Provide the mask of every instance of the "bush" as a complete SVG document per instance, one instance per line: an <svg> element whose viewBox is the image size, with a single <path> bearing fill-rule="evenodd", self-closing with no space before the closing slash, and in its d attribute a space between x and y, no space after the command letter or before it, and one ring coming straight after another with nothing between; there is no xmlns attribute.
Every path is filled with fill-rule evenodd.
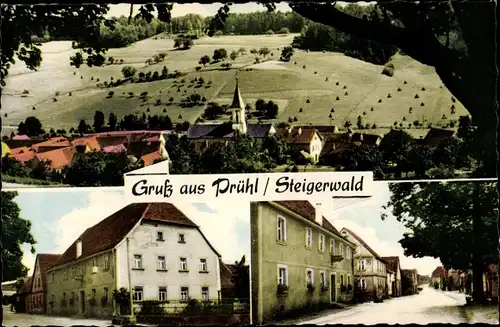
<svg viewBox="0 0 500 327"><path fill-rule="evenodd" d="M27 94L31 93L28 91L30 90L24 89L22 93L23 94L27 95Z"/></svg>
<svg viewBox="0 0 500 327"><path fill-rule="evenodd" d="M393 64L391 63L387 63L384 67L382 73L383 74L390 77L393 77L395 68Z"/></svg>
<svg viewBox="0 0 500 327"><path fill-rule="evenodd" d="M139 304L141 305L140 315L147 315L160 316L164 314L165 312L164 308L162 306L162 302L158 301L150 300L145 300L147 301L143 301Z"/></svg>
<svg viewBox="0 0 500 327"><path fill-rule="evenodd" d="M108 96L110 96L110 97L114 95L114 91L110 91L109 93L108 91Z"/></svg>

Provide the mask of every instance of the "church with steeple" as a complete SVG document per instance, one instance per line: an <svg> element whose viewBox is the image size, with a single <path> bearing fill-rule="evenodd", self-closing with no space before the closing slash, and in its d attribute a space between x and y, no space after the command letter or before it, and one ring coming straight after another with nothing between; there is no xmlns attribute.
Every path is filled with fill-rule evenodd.
<svg viewBox="0 0 500 327"><path fill-rule="evenodd" d="M245 104L241 95L238 76L235 79L235 87L232 102L228 109L231 117L229 122L196 123L190 126L187 132L187 139L196 143L197 149L202 150L214 142L228 142L232 140L237 133L245 134L254 139L258 140L276 134L276 129L273 123L259 124L247 124Z"/></svg>

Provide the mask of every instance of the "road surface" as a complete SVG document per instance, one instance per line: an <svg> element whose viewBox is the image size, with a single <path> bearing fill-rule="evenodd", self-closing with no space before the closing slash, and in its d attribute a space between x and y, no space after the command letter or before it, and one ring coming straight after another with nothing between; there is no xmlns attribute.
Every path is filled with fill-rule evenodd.
<svg viewBox="0 0 500 327"><path fill-rule="evenodd" d="M66 327L78 325L79 326L87 326L106 327L113 326L110 320L85 319L81 318L54 317L41 315L21 314L12 313L9 306L3 306L3 321L2 326L11 327L15 326L20 327L30 327L34 325L43 326L51 325L54 326L62 326ZM147 326L142 324L138 324L137 326Z"/></svg>
<svg viewBox="0 0 500 327"><path fill-rule="evenodd" d="M465 295L452 292L445 292L425 287L419 294L386 300L382 303L366 303L357 305L350 309L312 320L299 323L302 324L315 324L319 325L330 324L363 324L367 325L378 324L416 324L445 323L452 324L467 323L466 315L461 306L465 304Z"/></svg>

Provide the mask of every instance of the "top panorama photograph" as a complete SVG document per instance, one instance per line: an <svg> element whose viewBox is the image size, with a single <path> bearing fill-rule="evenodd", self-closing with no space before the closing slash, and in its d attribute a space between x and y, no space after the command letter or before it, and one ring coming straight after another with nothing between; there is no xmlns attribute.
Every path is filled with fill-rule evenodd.
<svg viewBox="0 0 500 327"><path fill-rule="evenodd" d="M497 164L496 141L497 123L495 43L495 5L493 1L461 2L433 2L237 3L219 3L72 5L26 5L2 4L1 100L2 138L2 179L5 187L122 186L124 173L161 163L170 174L335 171L373 171L376 180L439 179L495 177Z"/></svg>

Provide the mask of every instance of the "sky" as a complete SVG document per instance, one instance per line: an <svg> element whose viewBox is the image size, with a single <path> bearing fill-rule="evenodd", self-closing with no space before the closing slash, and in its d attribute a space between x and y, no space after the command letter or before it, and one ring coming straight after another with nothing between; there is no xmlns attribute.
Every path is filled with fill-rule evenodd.
<svg viewBox="0 0 500 327"><path fill-rule="evenodd" d="M62 253L87 229L127 205L123 191L108 190L101 188L90 191L73 189L65 192L53 191L18 190L18 195L14 200L19 206L21 210L21 217L32 222L32 233L36 241L36 253ZM206 204L202 203L190 204L184 203L176 205L185 215L197 224L209 241L221 255L224 262L233 263L244 255L250 260L250 222L249 217L250 207L249 203L237 203L233 202L229 204ZM37 254L31 254L29 245L23 245L23 264L32 270Z"/></svg>
<svg viewBox="0 0 500 327"><path fill-rule="evenodd" d="M207 16L214 16L217 12L224 4L215 2L210 4L201 4L197 3L183 4L174 4L172 12L172 17L180 17L189 14L198 14L204 17ZM230 13L247 13L259 11L266 11L267 9L262 5L255 2L247 2L249 3L235 4L231 5ZM130 4L117 4L115 5L111 5L107 15L108 17L128 16L130 9ZM276 4L277 6L276 10L283 12L291 11L291 10L287 3L281 2ZM138 9L141 5L134 5L134 15L138 13Z"/></svg>
<svg viewBox="0 0 500 327"><path fill-rule="evenodd" d="M73 188L65 192L55 189L49 191L21 190L15 200L21 208L21 217L32 221L32 232L37 242L36 249L38 253L63 253L85 229L94 225L103 219L127 205L123 191L114 189L101 188L90 191ZM346 226L358 235L381 256L399 256L402 269L417 269L419 274L430 275L437 266L441 265L439 259L429 258L405 258L403 249L398 242L405 231L405 227L389 214L385 221L381 220L382 207L389 200L390 194L387 182L377 182L375 195L367 199L334 199L330 202L324 202L321 209L324 216L339 230ZM198 203L194 204L182 203L175 205L198 225L209 241L221 254L224 262L232 263L245 255L250 260L250 218L249 203L232 202ZM29 246L23 246L23 264L32 269L36 256L31 254Z"/></svg>
<svg viewBox="0 0 500 327"><path fill-rule="evenodd" d="M204 17L209 16L214 16L223 5L222 3L213 2L215 3L207 4L192 3L186 4L174 4L172 12L172 17L180 17L189 14L198 14ZM248 13L260 11L268 11L263 5L256 2L249 2L247 3L233 4L230 8L230 13ZM114 4L116 5L111 5L107 15L109 17L127 16L128 17L130 9L130 4ZM276 5L276 11L287 12L291 11L291 9L286 2L278 2ZM138 13L138 9L141 5L134 5L134 15ZM369 2L357 2L361 5L365 5ZM344 2L338 2L341 6Z"/></svg>

